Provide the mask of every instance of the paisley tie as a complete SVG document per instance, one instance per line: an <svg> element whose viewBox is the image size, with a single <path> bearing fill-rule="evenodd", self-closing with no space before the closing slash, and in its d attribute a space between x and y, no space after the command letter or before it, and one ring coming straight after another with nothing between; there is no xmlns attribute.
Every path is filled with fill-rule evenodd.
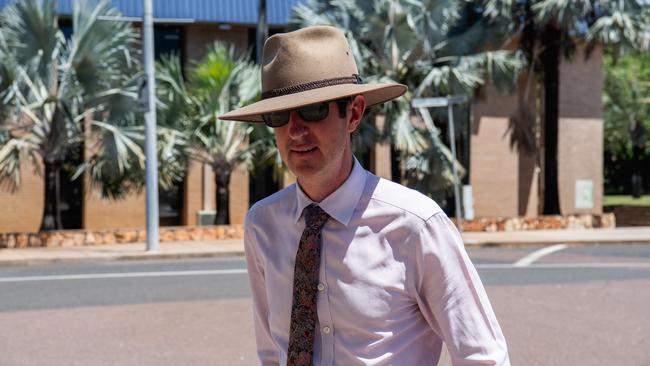
<svg viewBox="0 0 650 366"><path fill-rule="evenodd" d="M317 297L319 278L319 271L321 247L321 232L324 225L330 216L314 203L304 209L303 213L305 220L305 228L302 234L296 256L294 272L293 299L289 340L287 366L305 366L312 365L313 350L317 312Z"/></svg>

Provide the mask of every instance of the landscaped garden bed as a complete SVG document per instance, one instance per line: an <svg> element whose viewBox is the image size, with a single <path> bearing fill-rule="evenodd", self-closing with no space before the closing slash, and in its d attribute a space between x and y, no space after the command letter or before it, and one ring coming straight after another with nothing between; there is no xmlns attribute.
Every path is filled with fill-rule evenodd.
<svg viewBox="0 0 650 366"><path fill-rule="evenodd" d="M127 243L142 242L146 241L146 232L144 228L138 229L80 230L67 230L33 233L0 233L0 248L52 247ZM485 231L489 232L548 229L570 229L613 228L617 225L613 213L598 215L543 216L534 218L517 217L513 218L480 218L472 220L463 220L462 227L463 231ZM218 225L217 226L161 227L159 231L160 242L181 241L194 241L199 240L206 241L224 239L243 239L243 225Z"/></svg>

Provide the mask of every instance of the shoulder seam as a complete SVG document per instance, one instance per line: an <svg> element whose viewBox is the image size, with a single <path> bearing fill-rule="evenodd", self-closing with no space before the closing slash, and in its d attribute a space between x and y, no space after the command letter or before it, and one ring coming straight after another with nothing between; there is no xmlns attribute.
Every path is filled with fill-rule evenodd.
<svg viewBox="0 0 650 366"><path fill-rule="evenodd" d="M269 198L273 196L269 196L259 201L249 208L246 216L252 214L263 207L265 207L273 203L277 199L270 200ZM274 195L283 191L291 188L291 185L290 185L281 190L276 192ZM262 202L266 200L269 200L266 202Z"/></svg>
<svg viewBox="0 0 650 366"><path fill-rule="evenodd" d="M370 197L371 200L375 200L384 203L401 210L405 212L407 212L417 217L423 221L425 222L429 220L432 217L443 211L440 210L436 211L432 214L426 218L412 211L400 206L398 206L393 203L374 197Z"/></svg>
<svg viewBox="0 0 650 366"><path fill-rule="evenodd" d="M426 220L427 221L431 219L436 216L438 216L445 213L444 212L441 208L440 210L436 212L429 216Z"/></svg>

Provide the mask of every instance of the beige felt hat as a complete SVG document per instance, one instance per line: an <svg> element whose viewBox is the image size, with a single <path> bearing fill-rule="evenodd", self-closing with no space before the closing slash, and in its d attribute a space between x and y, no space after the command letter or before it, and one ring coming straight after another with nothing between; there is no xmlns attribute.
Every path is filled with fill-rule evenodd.
<svg viewBox="0 0 650 366"><path fill-rule="evenodd" d="M219 116L220 119L253 122L262 122L261 114L297 108L306 105L361 94L365 95L367 107L399 97L407 91L406 85L394 83L372 84L363 84L350 47L342 31L331 26L314 26L287 33L277 34L267 39L264 45L262 71L262 97L259 101Z"/></svg>

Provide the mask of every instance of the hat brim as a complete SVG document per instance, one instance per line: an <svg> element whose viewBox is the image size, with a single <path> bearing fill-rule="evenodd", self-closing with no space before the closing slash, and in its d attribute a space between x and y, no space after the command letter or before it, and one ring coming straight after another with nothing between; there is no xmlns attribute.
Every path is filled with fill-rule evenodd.
<svg viewBox="0 0 650 366"><path fill-rule="evenodd" d="M256 102L241 108L236 109L217 117L222 120L227 120L249 122L263 122L261 115L274 112L293 109L312 104L330 100L334 100L346 97L361 94L365 96L367 107L377 104L385 102L399 97L407 91L407 86L395 83L391 84L385 83L383 84L343 84L314 89L267 99Z"/></svg>

